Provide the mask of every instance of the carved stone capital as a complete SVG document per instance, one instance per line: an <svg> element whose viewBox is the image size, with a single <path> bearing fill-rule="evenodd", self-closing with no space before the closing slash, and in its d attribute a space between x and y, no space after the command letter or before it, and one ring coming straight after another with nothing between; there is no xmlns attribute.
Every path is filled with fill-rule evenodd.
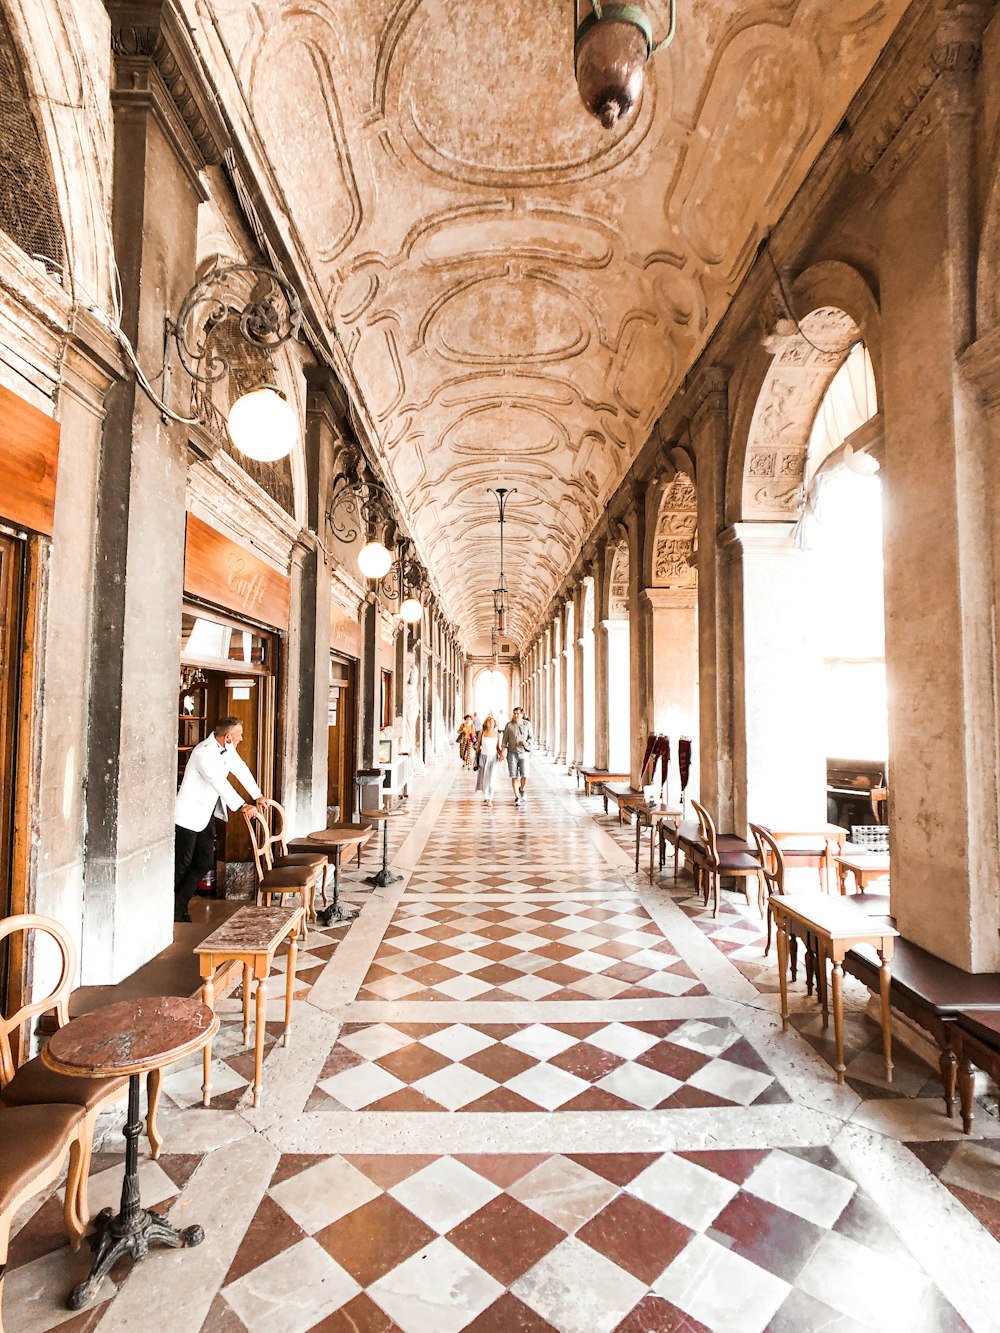
<svg viewBox="0 0 1000 1333"><path fill-rule="evenodd" d="M724 417L728 409L728 396L729 372L723 367L715 365L708 365L699 369L692 378L685 395L685 405L693 431L699 429L705 418L715 415Z"/></svg>

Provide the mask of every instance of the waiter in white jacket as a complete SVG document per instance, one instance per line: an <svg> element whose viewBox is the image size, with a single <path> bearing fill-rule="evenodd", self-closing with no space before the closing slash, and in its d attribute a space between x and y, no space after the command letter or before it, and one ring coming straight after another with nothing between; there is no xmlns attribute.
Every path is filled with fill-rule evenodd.
<svg viewBox="0 0 1000 1333"><path fill-rule="evenodd" d="M265 800L251 771L236 750L243 737L243 726L238 718L227 716L218 721L211 736L194 747L189 758L176 799L175 816L175 886L174 921L189 921L189 903L200 881L214 864L215 818L227 819L229 812L253 808L238 795L228 780L233 775L250 795L257 808L264 809Z"/></svg>

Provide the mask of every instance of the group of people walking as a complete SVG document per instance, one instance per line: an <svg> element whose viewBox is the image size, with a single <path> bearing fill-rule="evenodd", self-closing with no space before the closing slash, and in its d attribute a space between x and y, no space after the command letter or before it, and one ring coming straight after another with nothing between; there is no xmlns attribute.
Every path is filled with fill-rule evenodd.
<svg viewBox="0 0 1000 1333"><path fill-rule="evenodd" d="M532 727L521 708L516 707L511 718L502 731L494 715L490 714L480 723L478 715L466 714L460 727L457 738L461 760L468 767L475 767L477 773L476 792L481 793L486 805L492 806L499 767L505 760L512 785L515 806L526 804L526 788L529 771L529 758L534 742Z"/></svg>

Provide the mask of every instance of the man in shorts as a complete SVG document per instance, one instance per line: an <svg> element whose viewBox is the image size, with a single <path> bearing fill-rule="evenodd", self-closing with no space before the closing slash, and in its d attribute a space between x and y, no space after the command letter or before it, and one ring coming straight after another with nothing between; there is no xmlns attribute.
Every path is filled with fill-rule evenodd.
<svg viewBox="0 0 1000 1333"><path fill-rule="evenodd" d="M529 771L529 757L534 738L531 724L520 707L516 707L509 722L504 729L502 743L507 758L508 770L512 783L515 806L524 804L526 800L525 790Z"/></svg>

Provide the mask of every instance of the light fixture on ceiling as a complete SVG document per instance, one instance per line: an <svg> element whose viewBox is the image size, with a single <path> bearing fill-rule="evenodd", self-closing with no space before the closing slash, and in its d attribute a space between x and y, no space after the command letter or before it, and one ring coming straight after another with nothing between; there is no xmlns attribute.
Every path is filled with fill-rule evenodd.
<svg viewBox="0 0 1000 1333"><path fill-rule="evenodd" d="M654 53L670 44L676 32L676 0L669 0L669 20L667 34L658 42L654 40L651 21L640 4L606 4L599 0L575 0L576 27L574 49L576 81L584 106L609 130L628 116L641 99L645 80L645 66Z"/></svg>
<svg viewBox="0 0 1000 1333"><path fill-rule="evenodd" d="M507 623L509 612L509 596L504 571L504 526L506 519L506 509L510 496L517 493L516 488L512 490L504 487L499 487L495 489L488 488L488 492L494 496L498 503L500 534L500 565L498 586L492 590L495 620L495 631L502 634L507 632Z"/></svg>
<svg viewBox="0 0 1000 1333"><path fill-rule="evenodd" d="M234 447L251 459L273 462L290 454L300 436L297 414L277 384L270 358L277 349L299 335L302 317L301 304L295 289L275 270L258 265L235 264L215 265L184 297L176 320L165 319L165 337L174 340L181 363L194 382L209 386L233 374L233 367L212 334L226 323L263 361L263 377L236 398L228 413L227 428ZM165 370L164 398L168 378Z"/></svg>

